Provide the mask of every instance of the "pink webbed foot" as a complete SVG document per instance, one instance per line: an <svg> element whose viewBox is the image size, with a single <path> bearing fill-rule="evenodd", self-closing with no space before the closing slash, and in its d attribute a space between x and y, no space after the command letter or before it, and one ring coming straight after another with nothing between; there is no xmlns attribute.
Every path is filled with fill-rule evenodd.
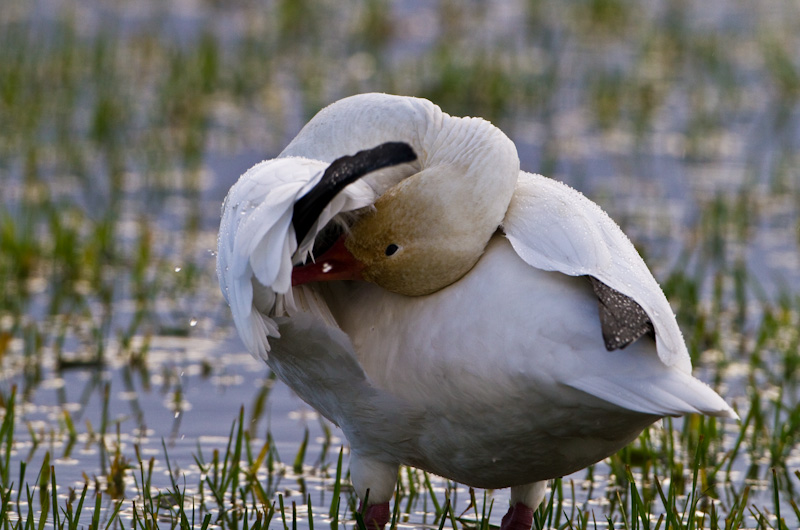
<svg viewBox="0 0 800 530"><path fill-rule="evenodd" d="M363 520L368 530L384 530L385 525L391 520L391 512L389 506L389 501L379 504L368 505L364 512L360 506L358 511L363 513Z"/></svg>
<svg viewBox="0 0 800 530"><path fill-rule="evenodd" d="M533 509L529 507L521 502L518 502L509 508L507 514L503 517L501 525L501 530L531 530L533 519Z"/></svg>

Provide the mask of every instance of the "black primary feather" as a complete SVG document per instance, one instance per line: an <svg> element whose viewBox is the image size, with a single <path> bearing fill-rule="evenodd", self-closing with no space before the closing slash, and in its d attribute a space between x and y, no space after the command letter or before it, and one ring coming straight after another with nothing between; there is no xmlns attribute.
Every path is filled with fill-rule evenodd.
<svg viewBox="0 0 800 530"><path fill-rule="evenodd" d="M653 323L647 314L638 303L628 296L608 286L593 276L588 276L599 303L599 313L603 337L606 349L610 351L618 349L623 349L644 335L649 335L654 338L655 334Z"/></svg>
<svg viewBox="0 0 800 530"><path fill-rule="evenodd" d="M369 173L384 168L414 161L417 157L410 145L402 142L388 142L371 149L360 151L352 155L347 155L333 161L325 171L319 183L295 203L293 211L292 223L295 229L297 244L301 244L324 209L336 195L348 185Z"/></svg>

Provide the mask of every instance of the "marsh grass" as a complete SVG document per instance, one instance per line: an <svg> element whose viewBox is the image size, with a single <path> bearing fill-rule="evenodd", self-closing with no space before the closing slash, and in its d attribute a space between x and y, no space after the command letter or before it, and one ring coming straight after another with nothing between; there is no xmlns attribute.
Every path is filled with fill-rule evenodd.
<svg viewBox="0 0 800 530"><path fill-rule="evenodd" d="M189 460L174 454L190 389L179 365L158 360L166 340L192 348L196 337L218 342L231 324L213 281L213 252L220 201L236 177L255 162L276 153L319 107L351 93L375 90L429 97L451 114L484 116L499 125L517 142L524 167L567 181L600 202L623 226L651 264L675 308L699 376L730 399L743 419L740 424L696 417L666 420L616 455L580 473L553 481L546 501L536 514L534 528L726 529L800 526L798 452L800 432L800 251L797 109L800 92L795 6L782 3L780 17L757 4L728 6L722 16L673 0L656 7L623 0L566 3L524 2L508 12L477 3L440 2L432 7L368 0L347 3L280 1L270 5L202 6L190 14L156 8L133 14L122 6L64 4L54 10L37 10L20 0L10 0L0 8L0 315L0 501L1 528L306 528L362 525L347 476L347 454L331 425L307 423L295 439L269 425L272 386L263 385L247 408L232 398L227 416L210 420L231 427L216 446L198 443ZM406 467L399 474L392 525L487 529L505 513L504 493L471 490ZM63 388L52 393L57 411L47 423L32 419L48 384L84 380L78 400ZM151 440L147 395L160 392L174 423ZM201 386L228 375L213 356L189 363ZM134 395L122 420L114 410L120 392ZM71 459L79 461L81 479L65 481ZM140 432L131 444L126 428Z"/></svg>

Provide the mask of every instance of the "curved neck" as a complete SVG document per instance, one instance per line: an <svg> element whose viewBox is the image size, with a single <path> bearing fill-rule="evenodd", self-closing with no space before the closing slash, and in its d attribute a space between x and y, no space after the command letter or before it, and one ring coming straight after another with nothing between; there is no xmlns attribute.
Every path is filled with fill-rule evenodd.
<svg viewBox="0 0 800 530"><path fill-rule="evenodd" d="M519 171L519 161L514 144L498 129L480 118L455 118L445 113L437 106L425 99L373 93L358 95L343 99L321 110L300 132L278 157L299 156L327 162L385 142L402 141L412 146L419 159L415 162L385 169L368 175L364 179L379 196L402 180L426 168L445 166L449 168L447 173L457 176L450 185L443 184L442 191L462 198L457 202L481 203L491 196L493 205L502 203L502 211L497 219L499 224L510 200Z"/></svg>
<svg viewBox="0 0 800 530"><path fill-rule="evenodd" d="M475 264L505 216L519 175L519 161L515 146L499 129L482 119L452 117L427 100L379 94L365 94L344 99L322 110L311 120L280 156L297 156L328 161L387 142L406 142L417 154L417 161L368 174L361 181L372 188L378 198L373 209L356 217L347 240L347 249L364 265L363 278L402 294L426 294L442 288L457 280ZM397 256L387 260L386 248L404 248Z"/></svg>

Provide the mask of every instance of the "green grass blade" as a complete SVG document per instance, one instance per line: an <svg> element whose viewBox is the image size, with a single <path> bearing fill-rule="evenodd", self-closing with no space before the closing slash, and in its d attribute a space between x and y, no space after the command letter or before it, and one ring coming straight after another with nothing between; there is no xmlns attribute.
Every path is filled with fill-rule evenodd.
<svg viewBox="0 0 800 530"><path fill-rule="evenodd" d="M308 445L309 437L309 431L306 427L303 439L301 443L297 454L295 458L293 466L293 470L295 474L300 475L303 473L303 465L305 458L306 450Z"/></svg>
<svg viewBox="0 0 800 530"><path fill-rule="evenodd" d="M343 461L343 448L341 446L338 459L335 478L330 508L329 509L329 517L333 520L338 521L339 504L341 492L342 467Z"/></svg>

